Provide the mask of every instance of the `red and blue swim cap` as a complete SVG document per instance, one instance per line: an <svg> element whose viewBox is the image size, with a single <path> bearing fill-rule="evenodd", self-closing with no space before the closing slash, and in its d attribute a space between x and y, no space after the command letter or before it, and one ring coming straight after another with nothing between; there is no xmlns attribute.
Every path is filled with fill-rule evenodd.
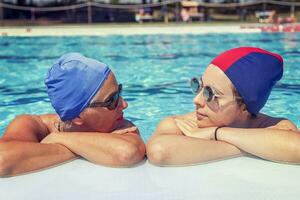
<svg viewBox="0 0 300 200"><path fill-rule="evenodd" d="M283 74L283 58L279 55L259 48L251 47L241 47L237 48L231 49L222 53L214 59L211 63L221 69L231 81L242 98L246 106L248 111L253 114L257 114L265 104L271 92L272 88L278 80L280 80Z"/></svg>
<svg viewBox="0 0 300 200"><path fill-rule="evenodd" d="M101 88L102 87L110 72L111 71L107 65L98 61L84 56L78 53L69 53L60 57L49 70L45 79L45 83L50 100L53 107L57 113L60 117L62 121L71 120L79 116L80 113L85 109L92 99Z"/></svg>

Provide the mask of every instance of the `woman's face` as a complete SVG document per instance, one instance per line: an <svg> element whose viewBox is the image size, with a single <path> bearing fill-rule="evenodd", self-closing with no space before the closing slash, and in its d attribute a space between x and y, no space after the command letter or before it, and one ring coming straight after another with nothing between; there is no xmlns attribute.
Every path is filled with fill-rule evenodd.
<svg viewBox="0 0 300 200"><path fill-rule="evenodd" d="M200 79L200 83L202 79L203 87L195 97L194 99L194 103L196 106L196 112L197 122L199 127L224 126L228 126L232 125L240 120L242 112L242 108L237 104L236 99L233 92L233 86L229 78L217 67L211 64L210 64ZM211 96L213 98L207 98Z"/></svg>
<svg viewBox="0 0 300 200"><path fill-rule="evenodd" d="M117 103L116 98L112 98L119 92L119 86L113 73L111 72L100 90L95 96L91 102L99 105L99 101L101 105L103 101L104 102L112 102L106 107L87 107L80 115L81 120L82 118L83 124L88 131L94 131L107 133L112 131L117 128L117 127L123 120L123 110L127 108L128 106L127 102L120 96ZM114 106L110 105L115 103L116 107L113 109Z"/></svg>

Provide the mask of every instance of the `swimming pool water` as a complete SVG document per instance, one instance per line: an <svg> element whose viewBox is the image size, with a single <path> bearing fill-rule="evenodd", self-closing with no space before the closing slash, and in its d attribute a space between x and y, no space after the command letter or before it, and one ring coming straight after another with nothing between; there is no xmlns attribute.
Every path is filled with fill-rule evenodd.
<svg viewBox="0 0 300 200"><path fill-rule="evenodd" d="M43 82L46 72L53 62L64 53L71 52L80 52L85 55L102 61L110 65L116 75L119 82L123 83L124 89L123 95L130 105L124 115L134 122L139 128L143 138L146 142L154 130L157 123L166 116L185 113L193 110L194 106L192 102L193 95L190 91L188 82L190 78L195 76L199 77L211 60L221 52L230 48L241 46L255 46L279 53L284 57L285 63L284 77L276 86L262 112L271 115L289 118L300 127L300 65L300 34L295 33L285 34L257 34L218 34L196 35L165 35L86 37L0 37L0 132L0 137L9 122L17 115L26 113L41 114L54 112L49 102Z"/></svg>

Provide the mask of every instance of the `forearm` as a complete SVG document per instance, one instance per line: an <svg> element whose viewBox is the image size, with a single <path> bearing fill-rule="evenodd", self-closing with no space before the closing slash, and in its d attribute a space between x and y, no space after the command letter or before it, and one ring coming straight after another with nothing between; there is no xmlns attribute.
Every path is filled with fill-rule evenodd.
<svg viewBox="0 0 300 200"><path fill-rule="evenodd" d="M200 163L232 157L236 157L244 154L236 147L225 142L209 140L200 139L181 135L171 135L163 134L155 136L151 139L147 145L147 154L148 158L153 164L160 165L183 165Z"/></svg>
<svg viewBox="0 0 300 200"><path fill-rule="evenodd" d="M292 163L300 163L300 136L297 132L275 129L248 129L226 128L225 127L218 130L218 140L225 141L249 153L265 159L274 161Z"/></svg>
<svg viewBox="0 0 300 200"><path fill-rule="evenodd" d="M141 143L143 141L138 142L135 140L130 141L130 140L122 138L122 135L101 133L87 133L73 132L71 133L62 133L57 135L56 142L65 146L75 153L94 163L103 165L112 166L128 166L136 163L140 161L144 158L144 153L145 149L140 147L137 143Z"/></svg>
<svg viewBox="0 0 300 200"><path fill-rule="evenodd" d="M9 176L18 175L26 172L30 172L41 169L45 168L74 159L77 156L64 146L56 144L44 144L32 142L10 141L1 142L0 143L0 176Z"/></svg>

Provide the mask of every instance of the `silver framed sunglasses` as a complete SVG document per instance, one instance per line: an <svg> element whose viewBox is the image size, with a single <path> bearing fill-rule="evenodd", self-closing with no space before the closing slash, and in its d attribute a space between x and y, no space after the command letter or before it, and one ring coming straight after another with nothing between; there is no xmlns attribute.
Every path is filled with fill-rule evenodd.
<svg viewBox="0 0 300 200"><path fill-rule="evenodd" d="M200 78L200 80L195 77L193 77L190 81L190 86L194 94L199 94L202 90L203 88L203 92L202 94L204 98L204 99L210 106L215 108L215 107L219 105L217 98L231 98L242 99L241 97L230 95L225 95L217 94L215 90L210 86L204 86L202 81Z"/></svg>

